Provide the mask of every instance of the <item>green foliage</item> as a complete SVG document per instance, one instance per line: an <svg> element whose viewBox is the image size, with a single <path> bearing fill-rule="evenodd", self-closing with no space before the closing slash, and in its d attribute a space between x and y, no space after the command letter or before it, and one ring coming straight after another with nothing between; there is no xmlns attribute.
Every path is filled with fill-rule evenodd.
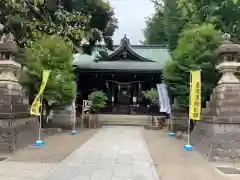
<svg viewBox="0 0 240 180"><path fill-rule="evenodd" d="M164 81L168 86L170 90L170 94L176 98L180 106L184 107L188 106L190 71L195 70L201 69L202 75L202 86L206 85L212 88L218 80L218 74L215 69L215 66L217 62L215 58L212 53L220 43L221 37L220 32L216 31L213 25L209 24L205 24L199 25L190 26L184 30L179 40L176 48L172 54L172 58L165 66L163 73Z"/></svg>
<svg viewBox="0 0 240 180"><path fill-rule="evenodd" d="M171 52L176 48L180 33L184 26L186 22L185 20L181 18L181 11L178 6L178 0L164 0L164 25L163 29L167 37L167 40L169 49Z"/></svg>
<svg viewBox="0 0 240 180"><path fill-rule="evenodd" d="M232 37L232 41L240 42L240 23L239 19L240 15L239 0L189 0L164 0L164 9L162 10L161 0L154 0L155 4L155 13L147 24L145 35L146 42L152 43L153 41L149 37L154 36L158 43L167 42L167 46L168 46L172 56L165 66L163 74L165 83L169 86L170 95L174 97L182 107L188 107L189 81L190 71L201 68L202 72L203 89L211 91L219 76L215 69L216 61L212 53L219 43L220 39L220 33L229 33ZM155 22L155 19L163 19L163 23L162 21ZM164 32L166 36L161 36L162 32ZM162 14L157 13L161 9ZM207 85L209 89L205 89Z"/></svg>
<svg viewBox="0 0 240 180"><path fill-rule="evenodd" d="M11 32L15 37L17 42L20 47L25 47L30 43L40 38L45 35L51 35L56 34L62 37L68 43L73 43L75 52L81 45L88 41L89 47L94 47L95 43L104 40L107 42L111 41L111 37L117 26L117 22L112 9L109 5L101 0L88 0L84 1L80 0L79 1L73 0L36 0L32 1L26 0L0 0L0 22L5 25L4 32ZM92 50L90 48L86 50Z"/></svg>
<svg viewBox="0 0 240 180"><path fill-rule="evenodd" d="M148 101L152 104L150 105L154 105L158 104L158 96L157 89L151 88L151 89L146 91L142 91L142 93L145 99L150 100Z"/></svg>
<svg viewBox="0 0 240 180"><path fill-rule="evenodd" d="M75 76L73 71L72 64L72 51L71 47L67 45L61 37L57 36L47 36L39 40L31 43L30 47L26 49L25 57L26 61L26 69L22 73L22 75L20 79L20 83L25 87L32 90L36 94L39 90L41 82L42 76L42 70L47 69L52 70L46 88L44 92L44 102L46 102L48 106L52 107L61 105L62 106L70 104L74 98L76 94Z"/></svg>
<svg viewBox="0 0 240 180"><path fill-rule="evenodd" d="M166 42L166 36L168 46L171 52L176 48L180 35L184 28L185 28L192 24L210 23L214 25L216 29L221 31L225 33L230 33L234 41L240 41L240 25L239 18L240 14L239 1L233 0L200 0L164 0L164 14L158 13L160 8L162 12L162 5L160 2L163 0L155 0L155 12L153 16L148 19L146 28L144 31L145 37L145 41L151 44L156 44L156 40L158 40L158 44L162 44L162 42ZM162 19L162 16L164 20L163 23L159 21L155 21L155 19ZM164 30L165 35L161 34ZM153 36L156 38L148 38ZM151 24L151 26L147 25Z"/></svg>
<svg viewBox="0 0 240 180"><path fill-rule="evenodd" d="M234 41L238 41L239 43L240 37L240 24L239 19L240 13L239 2L238 2L231 0L221 0L223 1L215 0L210 0L212 1L204 0L178 0L179 2L179 7L182 11L182 17L188 17L188 24L191 23L200 23L204 22L206 23L210 23L214 25L216 29L221 30L222 32L231 34L232 37Z"/></svg>
<svg viewBox="0 0 240 180"><path fill-rule="evenodd" d="M102 91L96 91L92 92L89 96L89 100L93 101L92 102L92 104L90 108L91 113L98 113L102 107L103 108L104 108L106 104L105 99L106 101L106 96L104 92Z"/></svg>
<svg viewBox="0 0 240 180"><path fill-rule="evenodd" d="M233 0L233 3L236 4L240 2L239 0Z"/></svg>
<svg viewBox="0 0 240 180"><path fill-rule="evenodd" d="M167 39L166 34L164 30L164 10L162 6L160 5L158 6L156 6L156 10L153 16L152 17L148 17L146 21L146 27L143 31L145 38L144 44L165 44L167 43Z"/></svg>

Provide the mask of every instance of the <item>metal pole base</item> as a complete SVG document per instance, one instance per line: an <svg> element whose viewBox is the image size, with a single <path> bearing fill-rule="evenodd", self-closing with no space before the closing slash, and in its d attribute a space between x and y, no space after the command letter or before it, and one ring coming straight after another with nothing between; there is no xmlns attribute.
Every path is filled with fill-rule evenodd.
<svg viewBox="0 0 240 180"><path fill-rule="evenodd" d="M193 151L193 147L192 146L188 144L189 145L185 145L184 148L185 151Z"/></svg>
<svg viewBox="0 0 240 180"><path fill-rule="evenodd" d="M76 131L72 131L71 133L72 135L76 135L78 133Z"/></svg>
<svg viewBox="0 0 240 180"><path fill-rule="evenodd" d="M169 134L170 137L174 137L175 135L175 133L171 132Z"/></svg>
<svg viewBox="0 0 240 180"><path fill-rule="evenodd" d="M46 143L43 142L45 141L40 140L36 141L33 145L34 146L42 146Z"/></svg>

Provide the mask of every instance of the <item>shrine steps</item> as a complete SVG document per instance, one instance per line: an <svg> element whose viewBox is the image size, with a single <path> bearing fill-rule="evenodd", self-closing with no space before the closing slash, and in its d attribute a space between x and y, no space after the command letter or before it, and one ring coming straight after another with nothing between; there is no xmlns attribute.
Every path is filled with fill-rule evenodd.
<svg viewBox="0 0 240 180"><path fill-rule="evenodd" d="M106 114L100 114L99 118L100 124L105 125L120 125L125 126L123 125L134 126L142 126L149 125L151 122L151 117L149 117L146 115L124 115Z"/></svg>

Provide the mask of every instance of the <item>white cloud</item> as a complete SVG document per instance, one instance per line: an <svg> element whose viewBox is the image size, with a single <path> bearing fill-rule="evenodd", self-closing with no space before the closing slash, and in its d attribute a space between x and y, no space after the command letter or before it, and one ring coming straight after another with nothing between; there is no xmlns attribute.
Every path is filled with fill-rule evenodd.
<svg viewBox="0 0 240 180"><path fill-rule="evenodd" d="M127 34L127 36L130 40L131 45L132 44L139 44L139 40L144 40L142 29L144 29L145 25L145 17L150 16L153 12L154 11L153 4L150 0L109 0L109 1L111 5L115 10L116 17L118 18L119 22L119 28L115 33L113 38L114 40L114 44L119 44L121 39L123 38L124 34Z"/></svg>

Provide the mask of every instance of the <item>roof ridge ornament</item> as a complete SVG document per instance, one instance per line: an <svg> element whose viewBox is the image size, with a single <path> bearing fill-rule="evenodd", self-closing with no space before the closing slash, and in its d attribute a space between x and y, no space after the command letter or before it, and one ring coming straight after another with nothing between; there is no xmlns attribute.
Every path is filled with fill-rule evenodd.
<svg viewBox="0 0 240 180"><path fill-rule="evenodd" d="M121 38L121 43L128 43L129 44L130 43L129 38L128 40L126 33L122 39Z"/></svg>

